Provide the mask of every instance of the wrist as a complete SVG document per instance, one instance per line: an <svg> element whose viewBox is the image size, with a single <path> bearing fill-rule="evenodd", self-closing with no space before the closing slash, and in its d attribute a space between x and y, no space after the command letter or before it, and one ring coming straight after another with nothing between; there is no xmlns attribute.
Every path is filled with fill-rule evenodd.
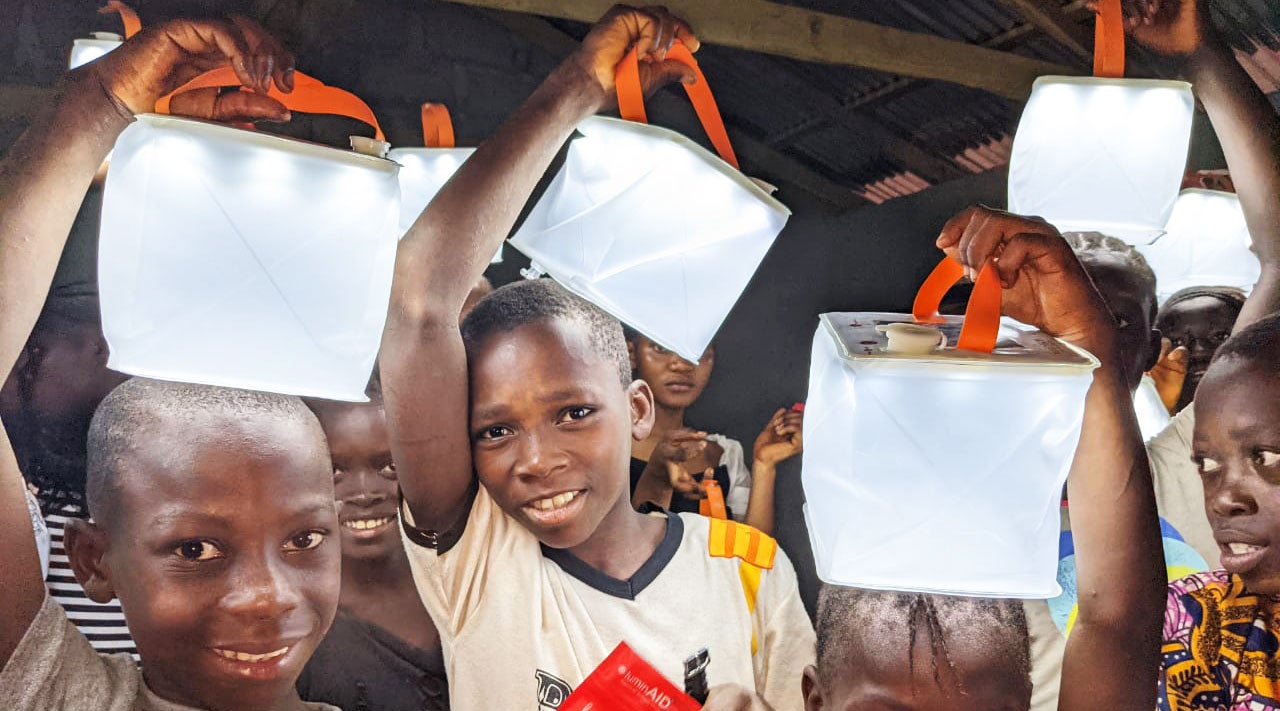
<svg viewBox="0 0 1280 711"><path fill-rule="evenodd" d="M766 458L754 457L752 467L753 475L757 475L761 473L770 474L775 472L778 462Z"/></svg>
<svg viewBox="0 0 1280 711"><path fill-rule="evenodd" d="M580 52L575 52L555 69L544 84L567 105L584 117L596 114L608 105L612 97L592 71L587 60L582 57Z"/></svg>
<svg viewBox="0 0 1280 711"><path fill-rule="evenodd" d="M102 78L96 71L71 72L59 89L55 107L57 126L87 126L82 134L108 146L112 145L117 137L134 119L134 115L107 87Z"/></svg>

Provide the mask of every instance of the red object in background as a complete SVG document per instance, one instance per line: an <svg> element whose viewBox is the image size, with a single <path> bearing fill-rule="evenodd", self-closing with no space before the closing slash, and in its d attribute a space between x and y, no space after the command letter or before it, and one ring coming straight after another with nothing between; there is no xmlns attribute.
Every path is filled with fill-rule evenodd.
<svg viewBox="0 0 1280 711"><path fill-rule="evenodd" d="M796 402L790 409L792 412L801 413L805 412L805 404L801 402Z"/></svg>
<svg viewBox="0 0 1280 711"><path fill-rule="evenodd" d="M636 653L624 641L579 686L560 707L558 711L699 711L702 705L687 695Z"/></svg>

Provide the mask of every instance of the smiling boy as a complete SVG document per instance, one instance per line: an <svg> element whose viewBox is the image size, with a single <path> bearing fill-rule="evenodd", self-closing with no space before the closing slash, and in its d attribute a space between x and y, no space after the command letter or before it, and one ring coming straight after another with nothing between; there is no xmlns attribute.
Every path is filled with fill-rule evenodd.
<svg viewBox="0 0 1280 711"><path fill-rule="evenodd" d="M0 437L0 600L0 699L13 711L104 709L111 711L292 711L333 708L301 702L292 684L332 619L338 597L338 547L329 537L337 526L328 454L318 422L296 398L182 384L135 380L118 387L102 402L89 429L86 498L94 522L76 521L66 531L66 547L78 580L96 602L119 598L142 660L140 668L129 655L99 656L45 591L26 507L23 480L6 437ZM114 140L137 112L151 110L157 99L208 68L230 63L243 83L263 92L272 80L286 92L292 88L292 57L250 22L176 21L145 30L103 59L72 73L48 114L19 139L0 168L0 364L6 372L14 365L37 317L80 200ZM289 113L279 103L258 93L238 92L207 101L202 117L223 120L286 119Z"/></svg>
<svg viewBox="0 0 1280 711"><path fill-rule="evenodd" d="M650 90L673 78L692 80L688 70L664 56L676 39L698 49L688 27L662 10L615 6L504 126L463 165L400 244L381 362L393 452L406 504L406 535L418 588L441 629L454 709L555 709L622 640L676 683L683 678L683 659L707 646L710 650L708 709L799 708L801 671L814 657L814 634L800 601L793 570L773 540L743 525L688 515L643 514L632 508L628 490L631 442L645 438L653 424L653 394L643 381L633 381L620 323L547 280L501 288L477 305L460 330L456 320L472 284L513 224L538 180L579 121L605 108L614 89L614 68L633 45L640 51L642 84Z"/></svg>

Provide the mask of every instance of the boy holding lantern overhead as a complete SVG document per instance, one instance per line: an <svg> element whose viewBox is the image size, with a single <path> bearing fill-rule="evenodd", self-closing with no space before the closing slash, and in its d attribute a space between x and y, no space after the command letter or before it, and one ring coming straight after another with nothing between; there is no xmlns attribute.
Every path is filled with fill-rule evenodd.
<svg viewBox="0 0 1280 711"><path fill-rule="evenodd" d="M458 317L466 296L560 146L580 121L610 104L616 66L634 45L641 52L641 83L650 90L672 79L693 80L689 69L665 57L676 40L697 49L697 40L683 23L662 10L615 6L518 111L452 177L399 245L390 311L380 359L393 453L404 497L405 531L417 585L440 628L448 667L454 709L554 709L623 641L678 684L686 657L710 648L708 709L799 708L801 670L813 657L813 635L790 563L771 538L739 524L696 516L647 515L632 509L628 486L631 442L645 437L653 423L653 396L647 384L633 380L619 322L546 279L501 288L478 304L459 330Z"/></svg>

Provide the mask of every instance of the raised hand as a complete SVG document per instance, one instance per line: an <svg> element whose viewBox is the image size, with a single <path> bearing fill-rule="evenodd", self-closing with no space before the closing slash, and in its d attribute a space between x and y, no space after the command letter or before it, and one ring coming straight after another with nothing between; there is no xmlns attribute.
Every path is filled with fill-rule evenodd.
<svg viewBox="0 0 1280 711"><path fill-rule="evenodd" d="M1101 349L1108 354L1114 345L1116 327L1114 319L1070 247L1055 228L1042 220L978 206L966 209L947 222L936 242L937 246L956 259L975 275L988 263L995 269L1003 287L1002 310L1008 316L1096 353Z"/></svg>
<svg viewBox="0 0 1280 711"><path fill-rule="evenodd" d="M1187 374L1189 351L1182 346L1173 349L1172 342L1167 338L1163 338L1159 359L1154 367L1147 373L1154 381L1162 402L1171 414L1176 414L1175 409L1181 395Z"/></svg>
<svg viewBox="0 0 1280 711"><path fill-rule="evenodd" d="M802 431L803 427L803 412L779 408L755 440L753 452L754 460L763 464L774 465L799 454L803 451Z"/></svg>
<svg viewBox="0 0 1280 711"><path fill-rule="evenodd" d="M646 95L666 84L675 81L687 82L695 80L692 70L676 61L666 59L667 52L676 41L683 42L693 53L698 50L700 43L686 23L660 6L639 8L619 4L612 7L596 24L585 38L574 59L598 84L604 105L610 104L615 90L615 68L635 45L639 55L639 70L642 88Z"/></svg>
<svg viewBox="0 0 1280 711"><path fill-rule="evenodd" d="M684 463L706 450L708 433L685 427L672 429L665 433L650 455L650 461L658 464L677 463Z"/></svg>
<svg viewBox="0 0 1280 711"><path fill-rule="evenodd" d="M152 111L157 100L204 72L222 66L230 65L242 83L259 93L237 92L219 96L215 90L205 90L175 101L175 110L199 117L220 120L288 120L289 112L279 102L265 95L273 81L282 92L293 90L294 57L252 20L237 17L231 20L175 20L144 30L98 61L85 67L120 104L134 114Z"/></svg>
<svg viewBox="0 0 1280 711"><path fill-rule="evenodd" d="M699 501L707 497L702 481L714 480L714 469L707 468L700 478L695 478L683 464L669 461L665 465L668 473L669 483L673 492L677 493L690 500Z"/></svg>
<svg viewBox="0 0 1280 711"><path fill-rule="evenodd" d="M1173 57L1181 57L1191 54L1203 45L1213 32L1209 18L1207 0L1126 0L1122 3L1127 33L1141 45L1161 55ZM1097 2L1089 2L1087 6L1095 10Z"/></svg>

